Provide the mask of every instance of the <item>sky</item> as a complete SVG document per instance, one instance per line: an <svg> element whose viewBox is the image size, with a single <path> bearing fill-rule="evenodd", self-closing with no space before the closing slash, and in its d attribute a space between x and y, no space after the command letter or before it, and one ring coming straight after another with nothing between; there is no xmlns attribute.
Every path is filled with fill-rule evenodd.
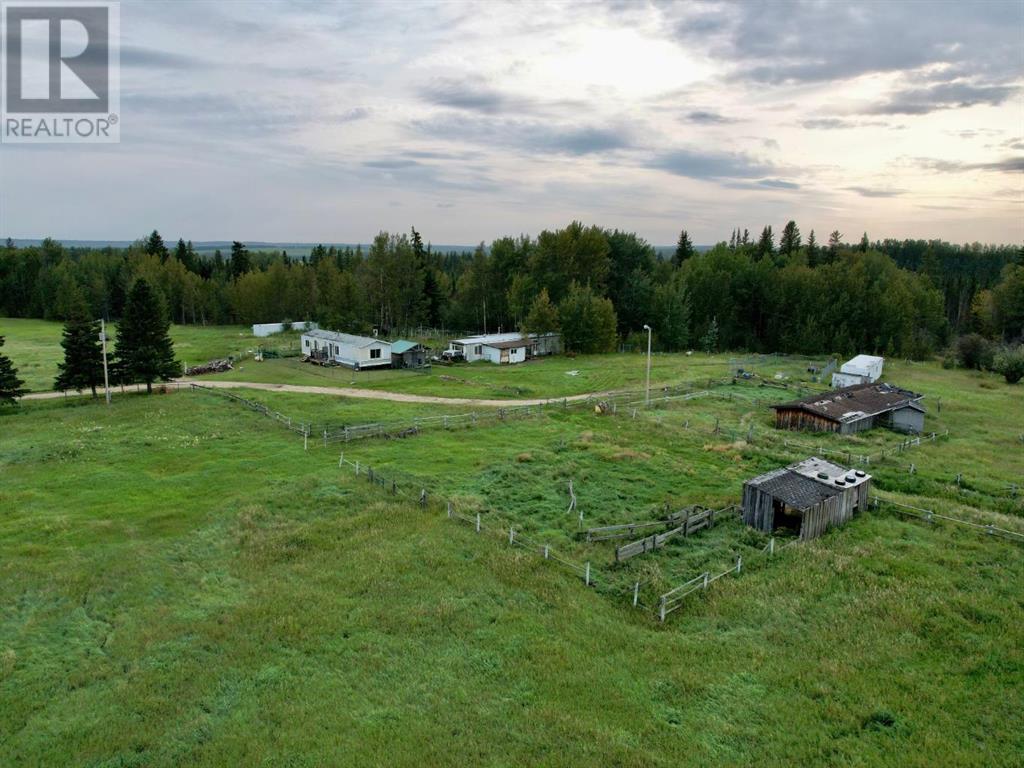
<svg viewBox="0 0 1024 768"><path fill-rule="evenodd" d="M653 244L671 245L684 227L700 245L727 239L734 228L782 227L790 219L822 241L835 229L854 242L866 230L871 238L940 238L956 242L1024 242L1024 2L560 3L370 3L148 0L121 3L121 143L114 145L0 145L0 237L131 240L157 227L167 239L367 243L377 232L418 230L432 243L468 244L564 226L574 220L637 232Z"/></svg>

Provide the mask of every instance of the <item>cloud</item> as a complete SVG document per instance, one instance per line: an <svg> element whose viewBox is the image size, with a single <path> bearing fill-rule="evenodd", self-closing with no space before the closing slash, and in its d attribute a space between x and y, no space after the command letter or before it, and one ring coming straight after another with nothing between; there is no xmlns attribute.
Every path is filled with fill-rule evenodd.
<svg viewBox="0 0 1024 768"><path fill-rule="evenodd" d="M913 160L917 165L928 170L943 173L959 173L973 171L986 171L1010 173L1017 173L1024 172L1024 156L1017 156L989 162L968 162L919 157Z"/></svg>
<svg viewBox="0 0 1024 768"><path fill-rule="evenodd" d="M800 184L777 179L764 179L757 182L759 186L778 189L794 190L800 188Z"/></svg>
<svg viewBox="0 0 1024 768"><path fill-rule="evenodd" d="M713 180L725 178L738 179L746 179L764 176L772 170L771 166L742 153L704 152L685 149L679 149L658 154L647 166L673 174L696 179Z"/></svg>
<svg viewBox="0 0 1024 768"><path fill-rule="evenodd" d="M852 120L841 118L815 118L801 121L800 125L804 128L810 130L842 130L869 127L888 127L894 130L900 130L906 127L901 125L892 125L886 122L878 120L871 121L867 120Z"/></svg>
<svg viewBox="0 0 1024 768"><path fill-rule="evenodd" d="M573 126L545 121L524 119L487 119L463 117L455 119L416 120L412 125L417 131L452 142L466 142L491 148L498 147L511 147L532 153L549 154L563 154L579 156L629 148L632 144L629 128L609 125L601 126Z"/></svg>
<svg viewBox="0 0 1024 768"><path fill-rule="evenodd" d="M465 79L445 79L436 81L425 88L422 95L426 101L439 106L491 114L495 114L513 108L513 104L507 95L488 85L480 78L467 78Z"/></svg>
<svg viewBox="0 0 1024 768"><path fill-rule="evenodd" d="M979 85L966 82L949 82L935 84L923 87L899 90L889 96L887 101L869 108L865 113L876 114L896 114L919 115L941 110L969 107L979 105L999 106L1019 90L1013 85Z"/></svg>
<svg viewBox="0 0 1024 768"><path fill-rule="evenodd" d="M689 113L685 118L688 122L709 125L718 125L736 123L738 119L727 117L717 112L704 110L697 110Z"/></svg>
<svg viewBox="0 0 1024 768"><path fill-rule="evenodd" d="M209 67L209 63L197 57L162 50L131 45L122 45L120 49L120 65L125 68L135 67L139 68L185 70L191 70Z"/></svg>
<svg viewBox="0 0 1024 768"><path fill-rule="evenodd" d="M900 196L905 194L905 190L898 189L874 188L859 186L848 186L843 189L854 192L864 197L873 198L890 198Z"/></svg>

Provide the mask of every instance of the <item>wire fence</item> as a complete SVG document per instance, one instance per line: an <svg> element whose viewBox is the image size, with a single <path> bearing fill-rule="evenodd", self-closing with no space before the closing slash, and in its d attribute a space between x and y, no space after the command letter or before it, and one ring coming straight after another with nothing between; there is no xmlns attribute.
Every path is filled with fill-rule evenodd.
<svg viewBox="0 0 1024 768"><path fill-rule="evenodd" d="M940 521L948 522L960 525L983 532L988 535L997 536L1013 541L1024 544L1024 533L1003 528L990 523L980 523L934 512L934 511L878 497L872 497L871 501L877 509L881 504L885 504L899 514L910 517L921 519L930 524Z"/></svg>

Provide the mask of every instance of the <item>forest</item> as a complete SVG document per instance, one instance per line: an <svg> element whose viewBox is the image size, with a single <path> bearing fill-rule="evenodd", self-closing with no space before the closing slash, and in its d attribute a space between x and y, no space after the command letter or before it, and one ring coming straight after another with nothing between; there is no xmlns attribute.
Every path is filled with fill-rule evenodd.
<svg viewBox="0 0 1024 768"><path fill-rule="evenodd" d="M356 333L407 334L420 327L478 331L562 329L569 349L596 353L639 343L645 323L653 327L655 348L670 351L693 348L810 353L880 352L918 359L943 351L958 336L970 333L999 342L1016 342L1024 332L1024 251L1019 246L957 245L935 240L870 241L866 235L851 245L836 231L822 245L811 231L805 240L793 221L786 224L777 242L770 225L755 239L748 230L734 230L729 239L701 252L684 229L673 252L661 253L638 235L574 222L562 229L495 240L470 252L436 252L414 228L409 234L379 233L366 249L317 245L306 258L292 258L284 251L251 251L236 241L228 253L198 254L189 241L168 245L157 231L125 248L71 249L50 238L35 246L16 247L10 239L0 249L0 315L64 320L83 302L94 316L116 321L122 317L133 285L142 278L154 289L172 320L183 325L315 320L325 327Z"/></svg>

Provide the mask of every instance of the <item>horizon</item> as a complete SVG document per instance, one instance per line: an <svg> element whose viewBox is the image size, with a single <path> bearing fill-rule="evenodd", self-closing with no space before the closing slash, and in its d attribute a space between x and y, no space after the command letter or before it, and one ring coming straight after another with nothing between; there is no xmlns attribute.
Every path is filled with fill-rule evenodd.
<svg viewBox="0 0 1024 768"><path fill-rule="evenodd" d="M837 229L848 239L938 239L959 243L1017 243L1024 240L1024 108L1019 41L1024 5L1008 1L966 6L948 4L630 5L489 6L486 15L471 4L376 6L322 3L123 2L120 23L121 137L118 144L2 144L0 230L20 239L121 241L125 232L190 232L192 241L325 242L359 242L369 221L373 231L407 232L412 222L431 243L480 243L511 233L535 233L577 220L637 233L652 244L672 244L682 228L698 243L719 243L735 227L780 229L789 219L823 239Z"/></svg>

